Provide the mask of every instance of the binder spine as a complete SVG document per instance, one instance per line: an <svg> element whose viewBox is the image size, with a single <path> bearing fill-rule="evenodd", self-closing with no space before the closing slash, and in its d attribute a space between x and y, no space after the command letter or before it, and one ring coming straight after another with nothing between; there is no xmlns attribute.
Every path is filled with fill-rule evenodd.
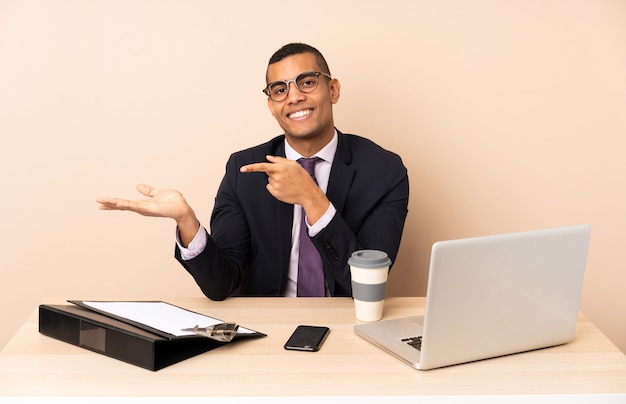
<svg viewBox="0 0 626 404"><path fill-rule="evenodd" d="M42 304L39 309L39 332L44 335L132 364L151 370L157 370L154 350L155 346L154 342L135 334L129 333L109 325L102 324L90 319L78 317L66 312L60 312Z"/></svg>

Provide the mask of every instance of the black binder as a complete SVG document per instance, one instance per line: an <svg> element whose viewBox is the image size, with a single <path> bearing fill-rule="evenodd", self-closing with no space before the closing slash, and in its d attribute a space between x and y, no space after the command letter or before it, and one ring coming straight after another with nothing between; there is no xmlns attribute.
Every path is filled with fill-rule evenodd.
<svg viewBox="0 0 626 404"><path fill-rule="evenodd" d="M82 307L71 305L39 305L39 333L140 367L153 371L156 371L189 358L243 338L266 336L258 331L251 334L237 334L232 342L222 342L201 336L168 337L147 327L141 327L137 324L131 324Z"/></svg>

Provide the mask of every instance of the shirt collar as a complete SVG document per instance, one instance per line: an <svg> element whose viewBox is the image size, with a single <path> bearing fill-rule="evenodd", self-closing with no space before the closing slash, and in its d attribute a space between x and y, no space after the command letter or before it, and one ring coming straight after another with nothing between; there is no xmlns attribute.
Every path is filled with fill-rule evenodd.
<svg viewBox="0 0 626 404"><path fill-rule="evenodd" d="M338 141L338 134L335 128L333 137L329 143L312 157L317 157L323 160L332 164L337 149ZM284 140L285 146L285 155L287 159L296 161L300 158L304 157L294 150L288 143L286 139Z"/></svg>

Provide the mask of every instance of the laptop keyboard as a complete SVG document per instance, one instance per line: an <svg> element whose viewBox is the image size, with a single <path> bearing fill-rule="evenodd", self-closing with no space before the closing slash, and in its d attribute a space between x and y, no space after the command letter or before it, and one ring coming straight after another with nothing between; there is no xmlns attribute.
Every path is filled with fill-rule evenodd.
<svg viewBox="0 0 626 404"><path fill-rule="evenodd" d="M422 340L422 335L418 336L403 338L402 341L407 343L409 345L418 350L421 350Z"/></svg>

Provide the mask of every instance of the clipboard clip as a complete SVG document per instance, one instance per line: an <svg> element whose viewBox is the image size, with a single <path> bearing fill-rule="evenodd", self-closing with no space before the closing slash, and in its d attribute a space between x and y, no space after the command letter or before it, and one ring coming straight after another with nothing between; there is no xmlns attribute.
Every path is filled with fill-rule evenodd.
<svg viewBox="0 0 626 404"><path fill-rule="evenodd" d="M203 336L217 341L224 342L229 342L236 336L239 325L235 323L221 323L205 327L200 327L196 325L192 328L185 328L180 331L192 332L197 335Z"/></svg>

